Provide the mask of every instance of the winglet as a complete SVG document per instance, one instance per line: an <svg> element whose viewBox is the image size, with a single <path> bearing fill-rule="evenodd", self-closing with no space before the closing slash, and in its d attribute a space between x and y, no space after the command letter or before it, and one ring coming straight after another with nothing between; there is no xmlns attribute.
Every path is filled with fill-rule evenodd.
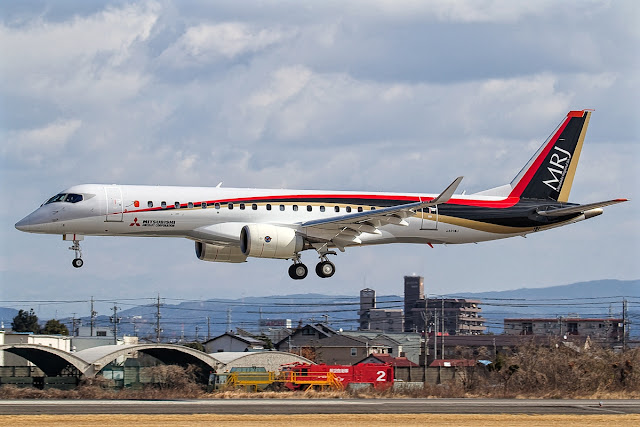
<svg viewBox="0 0 640 427"><path fill-rule="evenodd" d="M463 175L455 179L442 193L435 198L430 201L423 204L427 206L432 206L448 202L453 195L463 178Z"/></svg>

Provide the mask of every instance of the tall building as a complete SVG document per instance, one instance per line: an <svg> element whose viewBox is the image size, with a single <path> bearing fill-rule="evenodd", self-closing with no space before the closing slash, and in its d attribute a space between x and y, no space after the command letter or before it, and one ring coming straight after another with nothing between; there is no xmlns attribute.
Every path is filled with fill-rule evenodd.
<svg viewBox="0 0 640 427"><path fill-rule="evenodd" d="M370 330L370 310L376 308L376 295L375 290L369 288L365 288L360 291L360 310L358 311L360 327L359 325L360 330Z"/></svg>
<svg viewBox="0 0 640 427"><path fill-rule="evenodd" d="M365 288L360 291L360 310L358 311L359 319L359 331L403 332L403 311L400 309L386 309L376 308L376 295L375 290Z"/></svg>
<svg viewBox="0 0 640 427"><path fill-rule="evenodd" d="M416 305L420 300L424 300L424 278L420 276L404 276L404 311L405 315L404 324L404 332L413 332L422 330L424 322L419 314L417 315L412 311Z"/></svg>
<svg viewBox="0 0 640 427"><path fill-rule="evenodd" d="M419 276L404 276L405 297L404 304L404 332L422 332L426 329L432 332L436 330L440 333L452 335L475 335L484 333L486 328L484 324L485 320L480 314L479 300L451 298L440 299L436 298L424 298L424 278Z"/></svg>

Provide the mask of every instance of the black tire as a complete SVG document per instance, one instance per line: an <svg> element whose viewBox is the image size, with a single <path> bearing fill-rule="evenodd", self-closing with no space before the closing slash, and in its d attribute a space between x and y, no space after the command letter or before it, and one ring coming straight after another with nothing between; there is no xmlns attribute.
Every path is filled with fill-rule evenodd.
<svg viewBox="0 0 640 427"><path fill-rule="evenodd" d="M297 263L290 266L288 271L291 278L295 280L299 280L303 279L307 276L308 272L308 268L303 264L301 263Z"/></svg>
<svg viewBox="0 0 640 427"><path fill-rule="evenodd" d="M76 268L79 268L83 266L83 260L81 258L77 258L72 261L72 265Z"/></svg>
<svg viewBox="0 0 640 427"><path fill-rule="evenodd" d="M323 278L327 278L332 277L335 273L335 265L329 261L325 261L318 263L316 266L316 273L319 277Z"/></svg>

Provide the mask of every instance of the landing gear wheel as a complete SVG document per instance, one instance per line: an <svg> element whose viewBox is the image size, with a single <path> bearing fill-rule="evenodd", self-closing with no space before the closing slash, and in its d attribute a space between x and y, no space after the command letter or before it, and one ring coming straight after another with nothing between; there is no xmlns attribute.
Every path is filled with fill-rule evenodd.
<svg viewBox="0 0 640 427"><path fill-rule="evenodd" d="M75 259L73 259L72 264L75 268L79 268L83 266L82 253L80 245L80 240L73 240L73 245L68 249L75 252Z"/></svg>
<svg viewBox="0 0 640 427"><path fill-rule="evenodd" d="M290 266L288 271L291 278L295 280L299 280L304 279L307 275L308 273L308 269L304 264L300 263L296 263Z"/></svg>
<svg viewBox="0 0 640 427"><path fill-rule="evenodd" d="M328 278L334 275L335 271L335 265L329 261L322 261L316 265L316 273L319 277L324 278Z"/></svg>

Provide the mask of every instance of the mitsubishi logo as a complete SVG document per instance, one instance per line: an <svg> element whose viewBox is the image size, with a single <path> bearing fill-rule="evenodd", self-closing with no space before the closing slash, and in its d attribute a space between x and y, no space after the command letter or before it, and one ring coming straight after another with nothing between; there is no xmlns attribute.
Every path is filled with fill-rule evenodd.
<svg viewBox="0 0 640 427"><path fill-rule="evenodd" d="M130 226L140 226L140 222L139 224L138 221L137 216L135 219L134 217L134 222L131 223Z"/></svg>

